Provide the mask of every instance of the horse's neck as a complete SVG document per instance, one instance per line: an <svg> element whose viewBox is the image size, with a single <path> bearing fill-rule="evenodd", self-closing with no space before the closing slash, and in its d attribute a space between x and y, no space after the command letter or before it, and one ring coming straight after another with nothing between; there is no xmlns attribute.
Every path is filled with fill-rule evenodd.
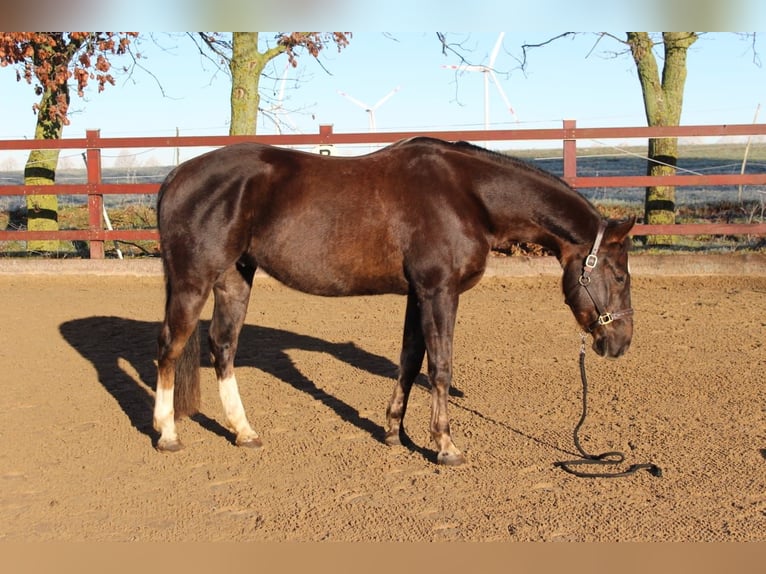
<svg viewBox="0 0 766 574"><path fill-rule="evenodd" d="M596 235L601 217L596 209L584 198L558 179L531 173L520 177L516 175L506 177L504 191L494 197L494 205L490 207L496 227L495 231L498 244L513 242L527 242L539 244L553 252L560 260L574 249L591 244Z"/></svg>
<svg viewBox="0 0 766 574"><path fill-rule="evenodd" d="M559 260L563 260L566 254L583 247L589 247L595 239L598 229L600 217L596 211L589 205L581 205L577 202L572 202L563 211L559 205L555 205L551 212L538 214L534 221L539 243L556 254Z"/></svg>

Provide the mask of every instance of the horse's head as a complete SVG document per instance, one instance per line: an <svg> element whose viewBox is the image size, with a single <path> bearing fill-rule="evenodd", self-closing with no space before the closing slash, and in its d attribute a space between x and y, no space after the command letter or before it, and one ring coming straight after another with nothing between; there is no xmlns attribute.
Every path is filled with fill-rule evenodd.
<svg viewBox="0 0 766 574"><path fill-rule="evenodd" d="M621 221L602 221L597 235L589 251L574 249L561 260L564 265L563 288L566 300L580 326L592 335L594 352L602 356L612 358L621 357L628 349L632 340L633 327L630 291L630 276L628 262L629 233L635 222L633 218Z"/></svg>

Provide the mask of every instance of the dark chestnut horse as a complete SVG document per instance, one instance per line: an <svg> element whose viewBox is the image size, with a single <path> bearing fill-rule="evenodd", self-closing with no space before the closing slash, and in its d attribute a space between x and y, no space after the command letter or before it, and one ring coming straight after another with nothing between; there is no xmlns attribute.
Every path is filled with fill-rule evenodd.
<svg viewBox="0 0 766 574"><path fill-rule="evenodd" d="M198 317L212 290L215 304L208 339L225 415L239 446L261 446L261 441L248 422L237 387L233 362L257 266L289 287L312 294L331 296L394 293L407 295L399 376L387 409L386 444L399 444L404 435L403 422L410 390L426 356L432 396L430 430L442 464L461 464L465 459L452 440L447 409L452 373L453 333L460 294L474 286L482 276L490 250L513 241L532 242L550 249L562 264L565 299L580 326L592 334L594 351L603 356L618 357L627 350L633 333L627 246L633 221L609 221L561 179L518 160L467 144L421 137L401 141L369 155L351 158L328 157L252 143L231 145L190 160L173 170L162 184L158 200L158 223L166 283L165 316L160 335L154 425L160 435L156 447L163 452L181 449L174 418L195 413L199 398L199 364Z"/></svg>

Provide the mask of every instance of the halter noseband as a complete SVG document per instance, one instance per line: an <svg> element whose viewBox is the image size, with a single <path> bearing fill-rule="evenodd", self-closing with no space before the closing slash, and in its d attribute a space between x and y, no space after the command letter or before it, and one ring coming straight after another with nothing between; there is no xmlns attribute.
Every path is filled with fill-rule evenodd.
<svg viewBox="0 0 766 574"><path fill-rule="evenodd" d="M583 287L595 306L598 316L597 320L590 324L587 330L591 332L600 326L607 325L615 320L627 317L632 316L633 312L632 308L611 312L605 310L604 306L600 304L598 298L594 296L590 289L591 278L590 275L597 265L599 260L597 254L601 244L606 228L606 222L601 220L595 241L589 255L586 257L582 273L578 280L579 284Z"/></svg>

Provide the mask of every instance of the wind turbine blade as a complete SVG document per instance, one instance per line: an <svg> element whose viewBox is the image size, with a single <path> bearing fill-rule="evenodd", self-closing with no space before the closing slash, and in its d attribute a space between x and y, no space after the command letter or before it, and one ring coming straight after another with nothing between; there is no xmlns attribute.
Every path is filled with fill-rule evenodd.
<svg viewBox="0 0 766 574"><path fill-rule="evenodd" d="M489 68L492 68L498 55L502 42L504 36L504 32L500 32L497 40L490 57L488 65Z"/></svg>
<svg viewBox="0 0 766 574"><path fill-rule="evenodd" d="M485 66L475 65L462 64L460 65L442 65L441 67L445 69L449 69L456 70L461 72L466 71L483 71L487 68Z"/></svg>
<svg viewBox="0 0 766 574"><path fill-rule="evenodd" d="M278 97L279 107L281 107L284 96L286 83L290 65L289 62L286 65L280 80L280 86L279 93Z"/></svg>
<svg viewBox="0 0 766 574"><path fill-rule="evenodd" d="M401 88L402 87L398 86L380 100L370 109L375 110L378 108L385 102L401 89Z"/></svg>
<svg viewBox="0 0 766 574"><path fill-rule="evenodd" d="M495 85L505 104L513 116L514 120L518 121L516 114L494 72L495 71L489 70L492 80Z"/></svg>
<svg viewBox="0 0 766 574"><path fill-rule="evenodd" d="M291 119L288 111L281 109L278 117L281 116L281 121L279 122L286 125L294 132L299 133L299 130Z"/></svg>
<svg viewBox="0 0 766 574"><path fill-rule="evenodd" d="M346 98L353 103L360 107L366 111L369 111L371 108L366 104L354 98L348 94L344 92L339 90L338 93L342 96Z"/></svg>

